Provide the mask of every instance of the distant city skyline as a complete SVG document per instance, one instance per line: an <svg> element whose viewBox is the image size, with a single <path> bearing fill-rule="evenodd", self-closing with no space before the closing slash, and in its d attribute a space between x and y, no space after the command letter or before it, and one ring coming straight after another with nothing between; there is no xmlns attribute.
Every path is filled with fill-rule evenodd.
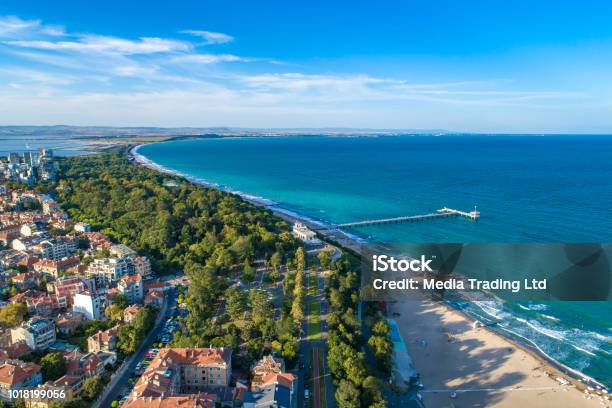
<svg viewBox="0 0 612 408"><path fill-rule="evenodd" d="M255 2L182 1L164 2L73 1L49 2L7 0L0 4L0 125L50 125L190 127L440 129L458 132L547 133L612 133L612 25L612 3L601 1L574 2L524 1L494 4L487 2L417 2L313 1L299 5L279 1Z"/></svg>

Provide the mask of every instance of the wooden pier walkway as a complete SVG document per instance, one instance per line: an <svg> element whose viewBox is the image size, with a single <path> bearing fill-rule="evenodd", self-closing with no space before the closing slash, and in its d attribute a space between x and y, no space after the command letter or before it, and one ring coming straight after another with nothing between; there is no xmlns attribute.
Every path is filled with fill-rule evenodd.
<svg viewBox="0 0 612 408"><path fill-rule="evenodd" d="M475 206L474 211L467 212L445 207L444 208L436 210L436 212L420 215L404 216L389 218L368 220L338 224L335 227L344 228L375 225L382 224L397 223L419 221L423 221L431 219L456 216L459 217L465 217L475 221L480 217L480 213Z"/></svg>

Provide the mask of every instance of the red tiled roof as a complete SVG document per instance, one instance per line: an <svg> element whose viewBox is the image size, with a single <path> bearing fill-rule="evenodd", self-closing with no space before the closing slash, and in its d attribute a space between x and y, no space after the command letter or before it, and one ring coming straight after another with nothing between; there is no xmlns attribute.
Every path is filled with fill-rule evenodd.
<svg viewBox="0 0 612 408"><path fill-rule="evenodd" d="M261 386L272 384L277 384L290 389L292 388L292 384L295 379L294 375L290 373L270 373L262 378L261 382Z"/></svg>
<svg viewBox="0 0 612 408"><path fill-rule="evenodd" d="M212 408L217 395L209 393L201 393L199 394L175 396L157 398L147 397L141 397L134 399L129 399L123 406L123 408Z"/></svg>
<svg viewBox="0 0 612 408"><path fill-rule="evenodd" d="M4 362L0 367L0 384L5 384L11 386L18 384L31 377L40 371L41 367L35 364L29 363L21 363L21 364L9 362Z"/></svg>
<svg viewBox="0 0 612 408"><path fill-rule="evenodd" d="M138 283L142 281L142 277L140 275L136 274L134 275L129 275L123 276L120 281L121 282L127 284L133 284Z"/></svg>
<svg viewBox="0 0 612 408"><path fill-rule="evenodd" d="M22 340L14 343L9 346L4 348L5 351L9 358L18 358L24 354L25 354L31 351L30 347L27 344L24 340Z"/></svg>
<svg viewBox="0 0 612 408"><path fill-rule="evenodd" d="M81 382L81 377L78 376L64 375L52 383L56 386L71 386L71 387L78 383L80 380Z"/></svg>

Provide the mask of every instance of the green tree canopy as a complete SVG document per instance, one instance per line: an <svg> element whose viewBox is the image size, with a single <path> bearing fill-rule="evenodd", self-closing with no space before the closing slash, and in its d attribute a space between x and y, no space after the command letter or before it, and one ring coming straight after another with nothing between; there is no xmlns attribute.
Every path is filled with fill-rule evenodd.
<svg viewBox="0 0 612 408"><path fill-rule="evenodd" d="M40 361L42 376L45 381L53 381L63 376L66 372L66 360L63 354L58 352L53 352L46 355L42 357Z"/></svg>
<svg viewBox="0 0 612 408"><path fill-rule="evenodd" d="M0 324L6 327L13 327L19 325L23 320L27 312L27 306L23 303L12 303L0 308Z"/></svg>

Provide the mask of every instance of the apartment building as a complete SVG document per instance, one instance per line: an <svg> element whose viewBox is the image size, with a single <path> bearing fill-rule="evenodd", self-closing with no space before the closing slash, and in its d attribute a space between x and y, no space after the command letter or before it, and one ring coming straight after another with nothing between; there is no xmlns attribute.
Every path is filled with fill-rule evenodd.
<svg viewBox="0 0 612 408"><path fill-rule="evenodd" d="M105 296L96 294L88 291L80 293L76 293L73 298L73 312L82 314L86 320L98 320L103 318L106 300Z"/></svg>
<svg viewBox="0 0 612 408"><path fill-rule="evenodd" d="M91 277L95 277L99 283L107 285L111 284L119 280L122 276L127 275L133 270L133 268L128 258L105 258L101 259L95 259L89 266L86 272L87 275Z"/></svg>
<svg viewBox="0 0 612 408"><path fill-rule="evenodd" d="M54 321L39 317L33 317L19 327L11 330L11 334L12 342L15 343L22 340L33 350L43 350L47 348L56 341L56 335Z"/></svg>
<svg viewBox="0 0 612 408"><path fill-rule="evenodd" d="M144 291L142 277L137 274L132 275L123 276L120 280L117 286L119 292L125 296L130 304L142 303L144 299Z"/></svg>
<svg viewBox="0 0 612 408"><path fill-rule="evenodd" d="M0 400L7 402L11 402L11 390L14 390L28 388L33 388L42 383L41 366L31 363L26 363L19 360L7 360L0 365Z"/></svg>
<svg viewBox="0 0 612 408"><path fill-rule="evenodd" d="M195 394L200 392L213 391L217 388L221 388L229 386L231 378L231 362L232 350L225 348L167 348L160 351L135 386L132 393L132 398L170 396L184 394Z"/></svg>
<svg viewBox="0 0 612 408"><path fill-rule="evenodd" d="M77 243L74 239L66 237L57 237L52 239L43 241L34 248L34 251L43 259L61 260L63 258L73 255L77 249Z"/></svg>

